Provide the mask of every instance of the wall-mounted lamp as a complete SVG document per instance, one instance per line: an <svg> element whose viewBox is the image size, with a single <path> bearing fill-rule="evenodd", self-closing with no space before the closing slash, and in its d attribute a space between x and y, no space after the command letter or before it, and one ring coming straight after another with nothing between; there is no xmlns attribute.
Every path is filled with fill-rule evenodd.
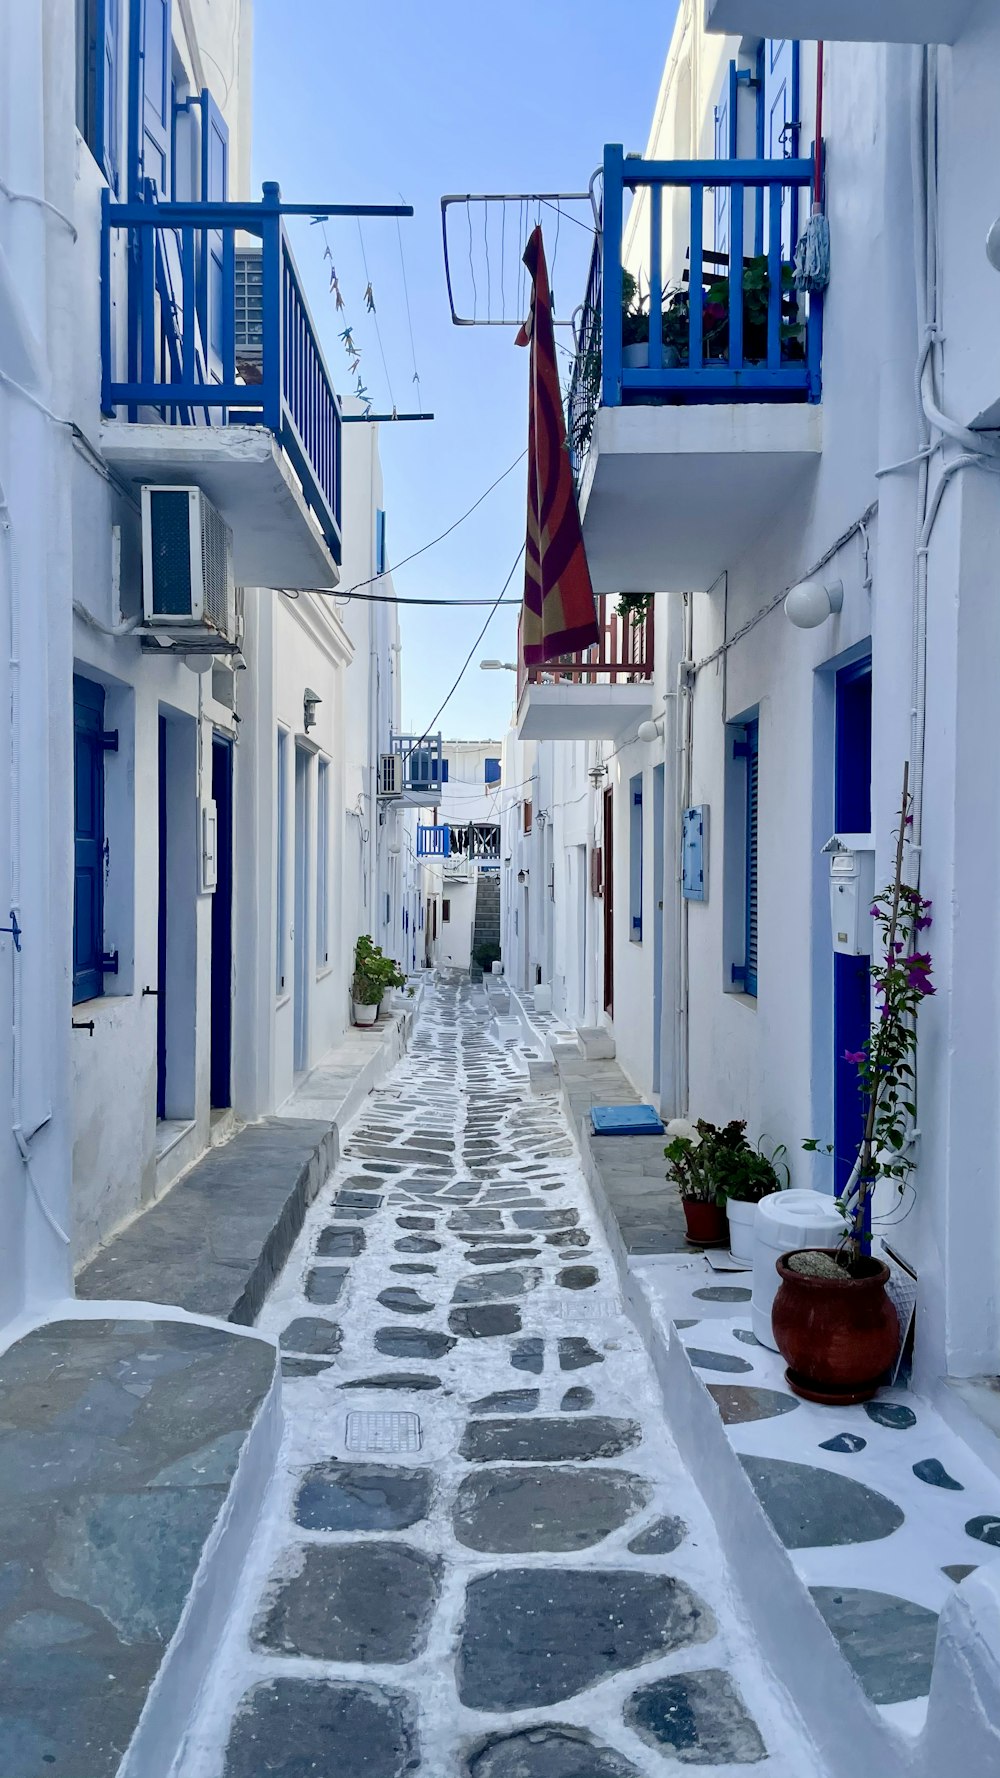
<svg viewBox="0 0 1000 1778"><path fill-rule="evenodd" d="M317 723L316 706L323 701L319 694L307 687L303 694L303 722L304 730L308 733Z"/></svg>
<svg viewBox="0 0 1000 1778"><path fill-rule="evenodd" d="M484 659L479 662L480 670L489 671L508 671L517 672L517 664L504 662L498 659Z"/></svg>
<svg viewBox="0 0 1000 1778"><path fill-rule="evenodd" d="M595 789L600 789L607 776L608 768L606 764L600 763L590 768L589 772L589 776Z"/></svg>
<svg viewBox="0 0 1000 1778"><path fill-rule="evenodd" d="M521 868L517 875L517 882L522 885L528 881L528 870Z"/></svg>
<svg viewBox="0 0 1000 1778"><path fill-rule="evenodd" d="M986 241L986 255L993 269L1000 272L1000 216L989 229Z"/></svg>
<svg viewBox="0 0 1000 1778"><path fill-rule="evenodd" d="M637 728L637 738L647 744L655 744L664 734L664 718L645 720Z"/></svg>
<svg viewBox="0 0 1000 1778"><path fill-rule="evenodd" d="M818 578L809 578L791 589L784 602L785 613L791 623L800 629L809 629L817 627L842 610L844 599L843 581L834 580L828 585Z"/></svg>

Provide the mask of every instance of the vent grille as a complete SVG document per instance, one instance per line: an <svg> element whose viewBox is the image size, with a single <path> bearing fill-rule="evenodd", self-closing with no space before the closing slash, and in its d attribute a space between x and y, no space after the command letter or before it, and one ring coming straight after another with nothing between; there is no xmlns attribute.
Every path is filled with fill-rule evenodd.
<svg viewBox="0 0 1000 1778"><path fill-rule="evenodd" d="M238 363L261 364L263 359L263 295L262 256L259 250L237 250L235 257L235 307L234 312L235 354Z"/></svg>
<svg viewBox="0 0 1000 1778"><path fill-rule="evenodd" d="M150 499L150 540L152 575L152 615L190 617L192 611L192 590L189 527L189 497L187 489L171 490L160 489L153 492Z"/></svg>
<svg viewBox="0 0 1000 1778"><path fill-rule="evenodd" d="M228 529L221 517L208 501L201 500L202 567L204 587L204 616L206 621L225 635L230 636L233 630L232 613L233 604L230 562L230 543Z"/></svg>

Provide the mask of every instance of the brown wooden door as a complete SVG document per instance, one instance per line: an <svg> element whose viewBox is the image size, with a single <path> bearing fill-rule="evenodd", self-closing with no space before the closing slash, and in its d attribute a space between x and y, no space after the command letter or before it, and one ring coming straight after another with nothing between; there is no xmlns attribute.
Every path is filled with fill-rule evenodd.
<svg viewBox="0 0 1000 1778"><path fill-rule="evenodd" d="M603 898L604 964L604 1009L609 1015L613 1014L614 990L614 843L613 790L609 788L603 793L603 861L604 875Z"/></svg>

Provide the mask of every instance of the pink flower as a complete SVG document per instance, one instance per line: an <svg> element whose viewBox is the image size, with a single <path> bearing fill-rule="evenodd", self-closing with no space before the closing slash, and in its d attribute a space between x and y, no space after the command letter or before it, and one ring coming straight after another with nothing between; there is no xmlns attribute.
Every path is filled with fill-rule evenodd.
<svg viewBox="0 0 1000 1778"><path fill-rule="evenodd" d="M867 1059L866 1054L863 1050L861 1051L845 1051L843 1057L845 1061L853 1065L858 1066L864 1064Z"/></svg>

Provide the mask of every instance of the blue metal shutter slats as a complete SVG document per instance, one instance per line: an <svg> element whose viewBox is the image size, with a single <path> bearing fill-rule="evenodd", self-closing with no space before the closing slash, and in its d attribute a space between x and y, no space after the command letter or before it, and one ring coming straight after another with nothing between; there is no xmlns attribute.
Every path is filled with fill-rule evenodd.
<svg viewBox="0 0 1000 1778"><path fill-rule="evenodd" d="M73 1004L101 995L103 987L104 772L103 759L104 690L97 683L74 676L74 906L73 929Z"/></svg>
<svg viewBox="0 0 1000 1778"><path fill-rule="evenodd" d="M131 200L142 199L143 180L151 180L162 198L169 196L169 163L172 89L171 74L171 0L131 0L129 24L129 196Z"/></svg>

